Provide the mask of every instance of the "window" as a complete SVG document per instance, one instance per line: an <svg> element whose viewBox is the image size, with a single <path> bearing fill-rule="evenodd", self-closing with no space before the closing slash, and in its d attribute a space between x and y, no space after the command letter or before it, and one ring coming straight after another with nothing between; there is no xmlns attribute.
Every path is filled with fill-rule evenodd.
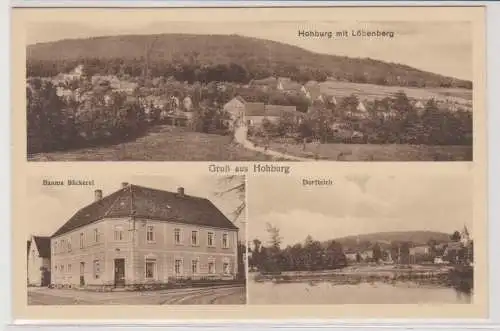
<svg viewBox="0 0 500 331"><path fill-rule="evenodd" d="M120 227L116 227L114 230L114 240L117 241L122 241L123 239L123 229Z"/></svg>
<svg viewBox="0 0 500 331"><path fill-rule="evenodd" d="M209 261L208 266L208 273L210 274L214 274L215 272L215 262L213 261Z"/></svg>
<svg viewBox="0 0 500 331"><path fill-rule="evenodd" d="M58 253L58 245L57 247L58 243L56 240L54 243L54 253Z"/></svg>
<svg viewBox="0 0 500 331"><path fill-rule="evenodd" d="M198 246L198 231L192 231L191 240L192 245L194 246Z"/></svg>
<svg viewBox="0 0 500 331"><path fill-rule="evenodd" d="M181 275L182 273L182 260L180 259L176 259L175 262L174 267L174 271L176 275Z"/></svg>
<svg viewBox="0 0 500 331"><path fill-rule="evenodd" d="M67 244L68 251L71 252L72 251L71 240L72 239L68 239Z"/></svg>
<svg viewBox="0 0 500 331"><path fill-rule="evenodd" d="M224 262L223 265L223 270L224 274L230 274L229 262L228 264L228 262Z"/></svg>
<svg viewBox="0 0 500 331"><path fill-rule="evenodd" d="M153 242L154 240L154 227L152 225L148 225L150 226L147 226L147 241L149 242Z"/></svg>
<svg viewBox="0 0 500 331"><path fill-rule="evenodd" d="M192 274L197 274L198 272L198 264L199 264L198 260L192 260Z"/></svg>
<svg viewBox="0 0 500 331"><path fill-rule="evenodd" d="M60 271L63 272L64 272L64 265L61 265L60 267Z"/></svg>
<svg viewBox="0 0 500 331"><path fill-rule="evenodd" d="M55 270L57 273L58 268L56 264L55 266Z"/></svg>
<svg viewBox="0 0 500 331"><path fill-rule="evenodd" d="M228 234L226 233L224 233L222 237L222 247L225 248L229 248L229 243Z"/></svg>
<svg viewBox="0 0 500 331"><path fill-rule="evenodd" d="M180 244L181 242L181 230L179 229L174 229L174 240L175 244Z"/></svg>
<svg viewBox="0 0 500 331"><path fill-rule="evenodd" d="M70 264L68 264L67 269L67 270L70 274L72 267L72 265Z"/></svg>
<svg viewBox="0 0 500 331"><path fill-rule="evenodd" d="M100 264L98 260L94 260L93 263L93 269L94 277L95 279L99 279L100 273Z"/></svg>
<svg viewBox="0 0 500 331"><path fill-rule="evenodd" d="M80 247L81 249L84 248L84 233L80 233Z"/></svg>
<svg viewBox="0 0 500 331"><path fill-rule="evenodd" d="M145 275L147 279L152 279L156 278L156 260L154 259L146 259L145 270Z"/></svg>
<svg viewBox="0 0 500 331"><path fill-rule="evenodd" d="M94 229L94 240L97 244L100 240L100 236L99 231L98 229Z"/></svg>
<svg viewBox="0 0 500 331"><path fill-rule="evenodd" d="M215 234L212 232L208 232L208 241L207 239L208 246L214 246L214 240Z"/></svg>

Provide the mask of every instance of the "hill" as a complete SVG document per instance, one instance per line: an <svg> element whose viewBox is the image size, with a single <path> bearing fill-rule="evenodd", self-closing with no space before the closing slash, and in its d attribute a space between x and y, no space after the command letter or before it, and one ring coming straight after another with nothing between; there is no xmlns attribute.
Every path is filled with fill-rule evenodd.
<svg viewBox="0 0 500 331"><path fill-rule="evenodd" d="M314 53L298 47L278 42L235 35L208 35L163 34L159 35L131 35L96 37L84 39L70 39L53 42L35 44L27 46L27 58L28 76L39 76L70 71L77 64L83 62L99 71L113 74L124 73L134 76L141 75L145 66L145 58L149 58L148 72L154 76L178 75L187 80L210 80L245 81L267 77L272 75L290 77L298 81L306 81L310 80L325 81L329 76L341 81L382 85L422 87L472 88L472 82L457 79L419 70L405 65L380 61L367 58L354 58Z"/></svg>
<svg viewBox="0 0 500 331"><path fill-rule="evenodd" d="M439 243L440 242L445 242L450 240L450 234L440 232L426 231L406 231L402 232L383 232L367 234L363 234L358 236L350 236L333 239L337 242L341 243L344 248L353 248L363 244L364 243L377 243L388 245L393 241L400 242L409 242L417 245L429 243L427 242L432 239ZM358 245L358 238L360 243Z"/></svg>

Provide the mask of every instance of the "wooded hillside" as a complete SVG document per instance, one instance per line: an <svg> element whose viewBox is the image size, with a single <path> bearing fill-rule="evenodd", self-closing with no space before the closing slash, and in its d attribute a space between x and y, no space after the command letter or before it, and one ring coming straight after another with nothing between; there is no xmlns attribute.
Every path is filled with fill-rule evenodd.
<svg viewBox="0 0 500 331"><path fill-rule="evenodd" d="M330 77L342 81L383 85L426 87L449 87L472 88L472 82L457 79L423 71L402 64L388 63L367 58L354 58L314 53L298 47L272 41L235 35L200 35L164 34L160 35L130 35L67 40L31 45L27 47L27 76L53 76L60 72L68 72L80 63L86 64L93 73L114 74L126 74L137 77L144 73L145 57L149 58L147 73L153 76L173 76L179 80L194 81L219 81L247 82L252 79L259 79L274 75L288 77L301 82L312 80L323 81Z"/></svg>

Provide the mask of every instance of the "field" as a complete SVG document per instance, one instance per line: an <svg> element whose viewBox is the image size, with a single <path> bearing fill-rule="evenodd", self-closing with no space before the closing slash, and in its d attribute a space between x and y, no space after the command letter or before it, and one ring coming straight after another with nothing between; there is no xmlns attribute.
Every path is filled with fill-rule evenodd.
<svg viewBox="0 0 500 331"><path fill-rule="evenodd" d="M270 161L271 157L257 152L248 150L232 141L231 137L187 131L181 128L164 125L152 128L146 135L135 140L114 145L45 153L28 156L28 160L33 161L208 161Z"/></svg>
<svg viewBox="0 0 500 331"><path fill-rule="evenodd" d="M271 141L269 145L269 149L289 155L309 158L313 161L317 155L318 160L343 161L472 161L472 146L439 146L417 145L389 144L385 145L365 144L307 144L305 150L302 149L302 144L284 144L279 141ZM253 141L260 145L264 145L264 142L252 138Z"/></svg>
<svg viewBox="0 0 500 331"><path fill-rule="evenodd" d="M472 90L455 88L417 88L379 85L354 83L337 81L327 81L320 84L321 91L326 94L341 98L354 94L358 96L362 100L369 100L380 99L392 96L399 91L404 91L409 98L423 100L427 100L431 98L442 101L447 101L466 106L471 104L472 98Z"/></svg>

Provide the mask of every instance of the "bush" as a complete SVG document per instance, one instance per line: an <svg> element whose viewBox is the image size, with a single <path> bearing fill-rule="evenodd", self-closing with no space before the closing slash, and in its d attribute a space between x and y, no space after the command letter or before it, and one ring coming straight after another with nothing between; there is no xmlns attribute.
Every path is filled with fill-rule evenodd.
<svg viewBox="0 0 500 331"><path fill-rule="evenodd" d="M34 80L27 89L27 148L28 154L88 146L117 141L134 137L144 132L147 127L147 122L142 109L136 100L127 100L126 94L118 93L111 93L109 102L104 100L105 95L96 92L89 94L85 100L76 102L75 100L63 101L56 95L55 87L49 82L43 82Z"/></svg>

